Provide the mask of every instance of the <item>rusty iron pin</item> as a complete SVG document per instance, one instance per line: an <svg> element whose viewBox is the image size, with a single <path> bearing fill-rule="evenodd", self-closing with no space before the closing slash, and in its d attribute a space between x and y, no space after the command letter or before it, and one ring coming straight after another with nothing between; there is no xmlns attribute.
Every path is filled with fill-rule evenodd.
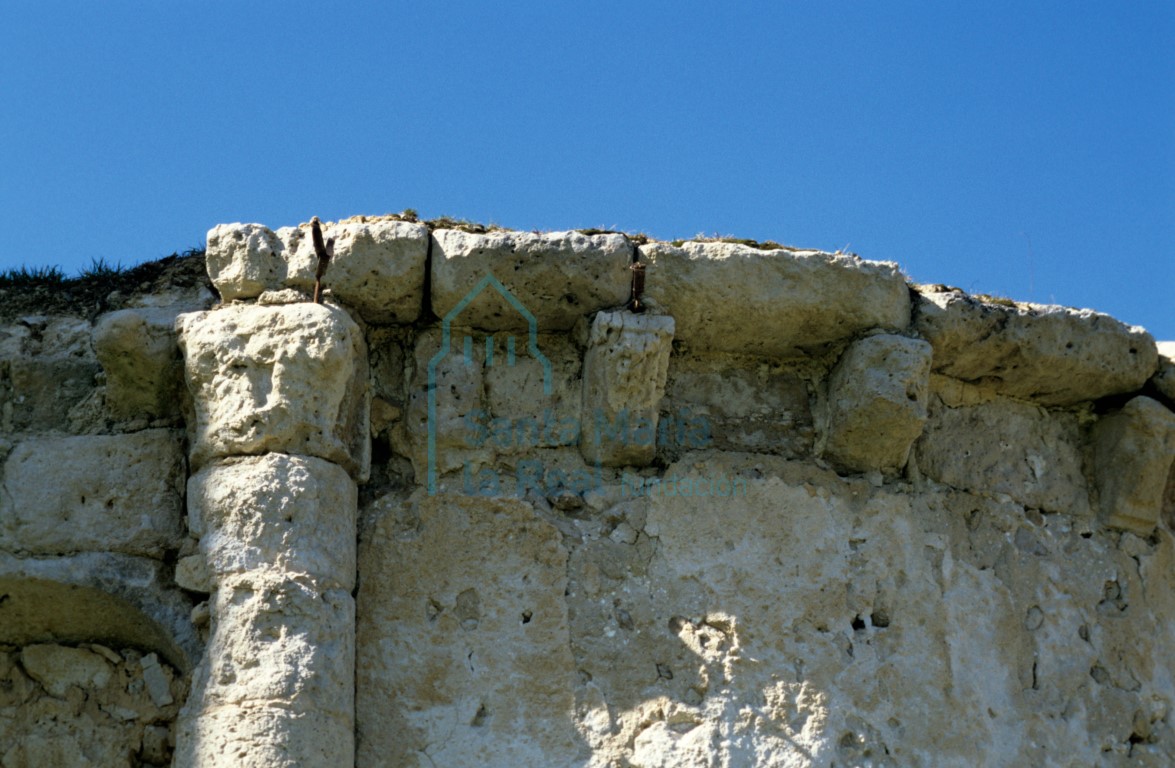
<svg viewBox="0 0 1175 768"><path fill-rule="evenodd" d="M312 237L315 251L318 261L316 272L314 295L314 303L321 303L321 293L322 279L333 255L334 245L334 238L330 238L324 244L319 217L315 216L311 219L312 231Z"/></svg>
<svg viewBox="0 0 1175 768"><path fill-rule="evenodd" d="M631 294L628 308L635 313L643 312L645 308L642 298L645 286L646 266L638 262L633 262L629 268L632 272Z"/></svg>

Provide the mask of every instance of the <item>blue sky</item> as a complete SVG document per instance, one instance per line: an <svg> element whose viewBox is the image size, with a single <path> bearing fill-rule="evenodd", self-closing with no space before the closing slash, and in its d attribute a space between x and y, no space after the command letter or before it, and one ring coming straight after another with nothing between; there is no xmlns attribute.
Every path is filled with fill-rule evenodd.
<svg viewBox="0 0 1175 768"><path fill-rule="evenodd" d="M427 217L450 215L525 229L614 228L668 239L706 233L765 239L898 261L911 278L1027 300L1095 308L1175 340L1175 3L963 3L628 2L245 3L19 2L6 3L0 35L0 202L6 215L0 266L56 264L72 272L98 258L129 265L201 244L208 228L220 222L259 221L273 226L414 208Z"/></svg>

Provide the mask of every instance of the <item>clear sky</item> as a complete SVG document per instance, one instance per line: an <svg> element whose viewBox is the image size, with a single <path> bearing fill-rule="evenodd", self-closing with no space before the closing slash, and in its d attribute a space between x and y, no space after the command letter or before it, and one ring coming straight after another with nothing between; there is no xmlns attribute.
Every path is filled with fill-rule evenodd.
<svg viewBox="0 0 1175 768"><path fill-rule="evenodd" d="M0 203L5 214L0 266L57 264L70 273L98 258L130 265L202 244L207 229L220 222L257 221L273 226L414 208L427 218L448 215L525 229L612 228L668 239L706 233L765 239L898 261L911 278L1026 300L1095 308L1175 340L1175 2L958 2L529 2L306 3L302 2L73 2L10 0L0 26Z"/></svg>

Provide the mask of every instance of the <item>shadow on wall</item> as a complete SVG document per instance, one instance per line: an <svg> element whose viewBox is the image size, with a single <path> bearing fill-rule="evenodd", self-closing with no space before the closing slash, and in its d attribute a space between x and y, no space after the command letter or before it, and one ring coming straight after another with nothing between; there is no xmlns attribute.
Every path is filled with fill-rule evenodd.
<svg viewBox="0 0 1175 768"><path fill-rule="evenodd" d="M26 570L37 566L60 565L61 576L0 573L0 643L17 646L42 642L72 643L93 642L118 648L129 647L155 653L178 669L189 673L199 654L199 641L188 617L190 610L178 595L156 594L137 589L130 578L114 588L98 583L98 577L86 567L103 556L80 556L42 560L12 560ZM157 564L144 562L143 567L154 569ZM84 583L92 578L96 585Z"/></svg>

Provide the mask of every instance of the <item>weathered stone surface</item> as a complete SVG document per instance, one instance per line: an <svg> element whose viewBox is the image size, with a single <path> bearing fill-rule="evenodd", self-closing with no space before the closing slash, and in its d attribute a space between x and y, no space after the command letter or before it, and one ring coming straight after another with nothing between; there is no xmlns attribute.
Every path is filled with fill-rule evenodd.
<svg viewBox="0 0 1175 768"><path fill-rule="evenodd" d="M52 644L40 644L11 649L0 647L0 764L6 768L77 767L146 767L171 765L170 735L178 704L186 690L183 679L172 668L155 663L145 667L140 664L141 653L127 648L120 653L95 645L74 647ZM151 688L170 702L161 705L152 700ZM145 669L151 669L152 685L146 686Z"/></svg>
<svg viewBox="0 0 1175 768"><path fill-rule="evenodd" d="M292 714L281 704L232 707L212 711L197 722L180 721L177 725L177 739L174 761L175 768L337 768L354 764L353 741L350 737L352 723L331 713L311 711Z"/></svg>
<svg viewBox="0 0 1175 768"><path fill-rule="evenodd" d="M186 382L194 403L191 461L196 468L218 457L279 452L317 456L339 464L360 480L368 471L370 454L366 356L361 330L342 309L325 305L299 304L273 307L234 305L209 312L181 315L177 321L180 346L184 353Z"/></svg>
<svg viewBox="0 0 1175 768"><path fill-rule="evenodd" d="M639 533L632 546L604 536L588 539L570 555L567 603L572 647L580 683L576 689L579 729L593 750L589 764L812 766L836 764L971 765L979 753L992 765L1046 764L1056 756L1094 766L1127 754L1162 765L1175 748L1167 721L1170 684L1163 657L1175 637L1140 601L1141 580L1111 536L1080 537L1063 515L1030 523L1021 507L956 493L911 495L835 478L806 465L766 456L694 454L666 470L696 487L708 476L743 477L741 493L723 497L652 495L641 512L631 500L609 512L633 522ZM1140 555L1147 578L1161 590L1171 583L1172 541L1166 538ZM1120 589L1122 609L1105 598L1107 582ZM1163 611L1175 602L1166 592L1154 598ZM1148 735L1131 737L1137 720ZM641 549L647 535L657 546Z"/></svg>
<svg viewBox="0 0 1175 768"><path fill-rule="evenodd" d="M931 359L931 346L925 341L892 335L875 335L855 342L848 347L832 372L829 380L827 429L823 454L837 465L852 471L878 470L891 473L901 470L906 464L912 443L920 435L927 416Z"/></svg>
<svg viewBox="0 0 1175 768"><path fill-rule="evenodd" d="M98 360L106 374L106 405L111 415L118 421L137 417L152 418L176 414L179 409L179 394L182 383L182 364L178 349L174 325L177 313L166 309L127 309L102 315L93 330L93 347Z"/></svg>
<svg viewBox="0 0 1175 768"><path fill-rule="evenodd" d="M35 681L42 685L49 694L64 699L70 686L82 687L103 688L110 679L114 670L110 662L102 656L87 649L45 644L25 646L22 650L20 659L25 672Z"/></svg>
<svg viewBox="0 0 1175 768"><path fill-rule="evenodd" d="M389 497L379 502L379 519L361 545L360 568L364 575L358 598L357 671L357 764L365 766L565 766L586 764L588 756L575 728L573 691L576 675L568 644L566 607L564 600L567 555L556 529L521 501L446 494L432 497L420 493L410 501Z"/></svg>
<svg viewBox="0 0 1175 768"><path fill-rule="evenodd" d="M874 328L902 330L910 323L910 302L905 280L895 263L864 261L854 256L830 254L816 251L761 250L738 244L689 242L677 247L664 242L639 246L640 258L647 266L645 294L651 303L677 320L676 338L693 349L772 356L790 355L800 348L816 347Z"/></svg>
<svg viewBox="0 0 1175 768"><path fill-rule="evenodd" d="M940 399L932 398L929 419L916 448L918 467L928 476L945 484L983 495L1004 495L1026 506L1046 511L1081 515L1089 511L1088 492L1082 471L1081 442L1076 417L1070 414L1047 411L1037 406L1000 398L973 406L947 407Z"/></svg>
<svg viewBox="0 0 1175 768"><path fill-rule="evenodd" d="M526 331L528 327L527 311L536 319L538 332L569 330L579 319L596 311L624 304L629 299L633 248L627 238L618 234L586 235L576 232L535 233L508 231L473 234L455 230L439 230L433 233L431 264L431 300L434 313L444 319L452 315L452 323L492 331L503 330ZM487 276L492 274L526 311L508 301L492 282L475 291ZM457 311L466 297L472 300Z"/></svg>
<svg viewBox="0 0 1175 768"><path fill-rule="evenodd" d="M353 752L354 670L354 603L349 591L329 588L310 577L269 569L222 576L212 600L212 630L205 658L195 670L191 694L180 716L176 762L177 766L234 766L241 765L330 766L351 764ZM246 760L238 750L248 747L254 752ZM263 757L276 762L255 762Z"/></svg>
<svg viewBox="0 0 1175 768"><path fill-rule="evenodd" d="M1118 413L1100 419L1093 432L1094 458L1094 475L1098 490L1101 515L1106 524L1148 536L1158 521L1162 507L1164 491L1175 456L1175 414L1151 398L1137 397L1130 400Z"/></svg>
<svg viewBox="0 0 1175 768"><path fill-rule="evenodd" d="M127 435L35 438L18 443L4 464L3 491L0 500L0 548L37 554L54 554L105 550L160 557L167 549L177 547L183 534L182 496L185 468L178 436L170 430L148 430Z"/></svg>
<svg viewBox="0 0 1175 768"><path fill-rule="evenodd" d="M410 323L418 318L422 309L429 236L428 228L424 224L386 219L365 219L361 217L323 226L324 238L335 238L334 254L322 283L333 297L358 311L368 322L391 323ZM276 233L284 245L284 255L288 263L285 285L312 291L317 267L309 223L295 228L281 228Z"/></svg>
<svg viewBox="0 0 1175 768"><path fill-rule="evenodd" d="M189 527L200 539L200 548L210 573L215 579L267 567L307 575L330 587L352 590L355 578L355 536L357 493L355 482L340 466L312 457L271 453L260 456L237 458L209 465L193 475L188 484Z"/></svg>
<svg viewBox="0 0 1175 768"><path fill-rule="evenodd" d="M422 224L386 219L358 219L323 225L324 238L335 238L334 254L323 283L333 297L359 311L370 322L412 322L419 316L423 303L423 291L429 236L428 229ZM228 224L217 226L208 232L207 259L209 275L225 301L260 297L263 292L291 288L307 292L313 289L317 264L308 224L280 229L275 232L259 224Z"/></svg>
<svg viewBox="0 0 1175 768"><path fill-rule="evenodd" d="M1144 329L1127 325L1097 312L1048 305L988 303L955 290L927 291L921 294L916 306L914 328L934 346L934 371L965 381L991 384L1003 395L1034 400L1047 405L1069 405L1110 395L1138 390L1156 370L1157 356L1154 340Z"/></svg>
<svg viewBox="0 0 1175 768"><path fill-rule="evenodd" d="M644 466L655 457L660 403L664 393L675 323L674 318L662 315L636 314L625 311L598 313L592 324L584 365L580 449L587 463L611 466Z"/></svg>

